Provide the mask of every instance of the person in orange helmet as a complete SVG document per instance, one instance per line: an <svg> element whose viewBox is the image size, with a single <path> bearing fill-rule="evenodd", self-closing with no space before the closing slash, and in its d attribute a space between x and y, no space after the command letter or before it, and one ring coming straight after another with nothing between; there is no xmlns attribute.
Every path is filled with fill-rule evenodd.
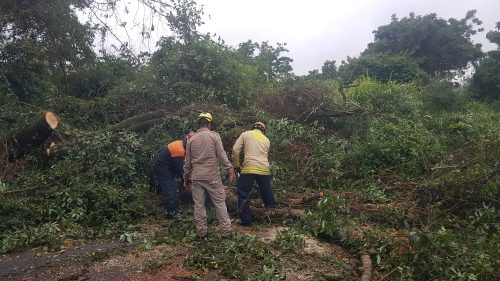
<svg viewBox="0 0 500 281"><path fill-rule="evenodd" d="M155 162L154 171L159 181L160 188L161 192L165 198L165 214L167 218L176 218L178 214L177 185L175 179L180 178L182 183L184 173L183 168L184 162L186 141L196 133L192 131L187 133L184 140L177 140L170 143L163 147L162 148Z"/></svg>

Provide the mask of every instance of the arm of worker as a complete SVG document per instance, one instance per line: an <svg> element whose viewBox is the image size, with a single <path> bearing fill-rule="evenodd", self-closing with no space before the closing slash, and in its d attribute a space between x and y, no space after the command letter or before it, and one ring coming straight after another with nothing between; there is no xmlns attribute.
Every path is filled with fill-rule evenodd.
<svg viewBox="0 0 500 281"><path fill-rule="evenodd" d="M216 140L216 149L217 157L219 160L219 164L227 169L228 169L229 175L229 179L232 183L236 178L236 174L232 165L227 156L222 144L220 137Z"/></svg>
<svg viewBox="0 0 500 281"><path fill-rule="evenodd" d="M244 145L243 134L241 134L239 138L238 138L233 146L232 151L232 162L235 168L240 168L240 156Z"/></svg>
<svg viewBox="0 0 500 281"><path fill-rule="evenodd" d="M173 159L175 175L181 179L181 183L183 183L184 173L183 167L184 163L184 157L174 157Z"/></svg>
<svg viewBox="0 0 500 281"><path fill-rule="evenodd" d="M184 173L183 178L184 182L184 186L187 188L190 188L191 182L192 163L191 162L191 151L189 143L186 146L186 153L185 155L183 169Z"/></svg>

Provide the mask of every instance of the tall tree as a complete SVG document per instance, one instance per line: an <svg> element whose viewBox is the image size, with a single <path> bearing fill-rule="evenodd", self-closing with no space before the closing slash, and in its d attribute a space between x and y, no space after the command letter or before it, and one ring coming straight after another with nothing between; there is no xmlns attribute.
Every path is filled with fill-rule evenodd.
<svg viewBox="0 0 500 281"><path fill-rule="evenodd" d="M352 58L348 57L346 61L342 61L338 71L338 79L343 83L348 84L360 77L364 76L368 76L383 82L391 81L402 82L409 82L413 81L426 82L429 77L418 65L413 59L407 56L403 55L366 54L362 54L359 58Z"/></svg>
<svg viewBox="0 0 500 281"><path fill-rule="evenodd" d="M197 6L195 0L137 0L133 1L113 0L4 0L0 2L0 74L3 86L8 85L18 97L25 100L37 97L54 89L58 89L64 93L69 92L68 77L80 70L90 70L96 66L96 56L93 45L96 32L99 31L103 40L111 35L120 43L117 48L123 58L132 60L137 64L146 61L130 49L126 41L120 39L112 26L125 28L129 23L120 19L120 14L123 9L128 14L133 8L142 7L144 14L140 26L143 38L148 38L156 22L166 23L180 40L189 41L197 36L196 28L201 24L202 9ZM81 23L77 15L77 11L85 12L88 16L87 23Z"/></svg>
<svg viewBox="0 0 500 281"><path fill-rule="evenodd" d="M472 80L471 87L475 96L480 99L487 100L498 100L500 97L500 22L497 22L496 27L497 31L490 31L486 34L489 41L497 45L497 50L495 50L488 52L486 57L481 61L479 67L477 68Z"/></svg>
<svg viewBox="0 0 500 281"><path fill-rule="evenodd" d="M381 26L373 32L375 37L374 42L369 44L368 47L363 54L406 55L414 59L422 69L431 75L441 77L446 75L453 76L453 71L459 71L465 69L469 63L475 63L482 56L481 45L472 43L471 36L483 30L479 27L482 23L476 16L476 10L472 10L467 12L466 16L462 19L458 20L451 18L447 20L440 18L435 13L422 16L417 16L412 13L407 17L399 19L393 14L391 22L387 25Z"/></svg>
<svg viewBox="0 0 500 281"><path fill-rule="evenodd" d="M257 66L263 82L274 81L285 81L293 76L291 72L293 69L291 65L293 61L290 57L284 56L283 53L287 53L289 49L286 49L286 43L277 43L277 46L275 47L267 42L255 43L250 40L240 44L236 52L243 56L249 63Z"/></svg>
<svg viewBox="0 0 500 281"><path fill-rule="evenodd" d="M63 0L29 1L5 0L0 3L0 32L2 39L0 43L0 62L4 65L5 75L10 82L13 90L19 97L26 99L31 95L36 95L47 91L51 80L56 84L66 86L68 67L81 65L95 56L92 49L93 33L91 26L80 23L72 6L81 6L84 1L80 0L67 1Z"/></svg>
<svg viewBox="0 0 500 281"><path fill-rule="evenodd" d="M337 78L338 73L335 60L331 61L332 60L328 60L326 61L325 61L322 67L322 72L321 70L322 78L325 79L333 79Z"/></svg>

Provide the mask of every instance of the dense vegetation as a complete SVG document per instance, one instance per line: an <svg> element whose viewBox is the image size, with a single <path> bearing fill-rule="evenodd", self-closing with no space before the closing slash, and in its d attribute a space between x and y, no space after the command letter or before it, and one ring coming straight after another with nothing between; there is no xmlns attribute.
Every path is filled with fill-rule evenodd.
<svg viewBox="0 0 500 281"><path fill-rule="evenodd" d="M193 129L196 115L201 110L212 112L227 151L251 121L259 119L269 124L268 135L274 147L270 157L278 199L288 194L324 192L325 196L298 221L290 224L295 228L343 245L352 251L370 253L380 276L394 280L498 280L500 241L499 185L500 179L500 49L484 53L470 37L480 30L481 23L472 10L462 19L443 20L435 14L392 19L390 24L377 28L374 40L358 58L349 58L337 68L334 61L326 61L322 69L303 76L293 75L285 44L246 41L235 47L195 30L201 23L201 10L192 0L169 1L157 16L164 17L174 34L160 40L155 53L135 55L123 44L116 55L94 51L93 40L98 33L113 32L104 25L81 24L75 12L85 10L97 11L100 4L113 13L117 1L52 1L3 1L0 6L0 138L3 142L0 164L0 253L39 245L56 245L68 238L127 237L129 226L158 213L159 199L150 181L151 166L159 147ZM21 159L12 160L11 140L45 110L54 111L61 120L55 134L60 143L59 154L48 158L35 149ZM245 238L204 248L188 257L187 264L194 267L211 265L203 257L222 248L232 251L231 257L263 259L264 267L254 279L283 277L279 260L268 247L255 240ZM166 112L148 130L138 133L113 129L112 125L132 116L155 110ZM467 85L456 85L452 80L471 64L476 71ZM490 31L486 37L500 47L500 22L497 31ZM228 277L241 273L240 265L225 266ZM294 234L277 241L294 246ZM163 1L142 1L153 6ZM251 252L255 247L265 252ZM213 253L212 259L223 258Z"/></svg>

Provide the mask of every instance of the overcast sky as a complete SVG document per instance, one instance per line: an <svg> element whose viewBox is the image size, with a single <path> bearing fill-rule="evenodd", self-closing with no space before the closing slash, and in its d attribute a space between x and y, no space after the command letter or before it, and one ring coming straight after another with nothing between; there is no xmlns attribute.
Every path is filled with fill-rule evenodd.
<svg viewBox="0 0 500 281"><path fill-rule="evenodd" d="M453 18L459 19L463 18L468 10L476 9L478 18L482 20L485 31L474 38L475 42L483 44L483 50L489 50L493 48L485 38L486 31L494 29L496 22L500 21L500 0L346 0L342 1L328 0L309 0L305 1L287 0L198 0L197 3L204 5L205 14L204 18L205 24L199 29L203 32L217 33L229 45L235 46L250 39L255 42L267 41L274 45L278 42L286 43L289 51L287 55L293 59L294 73L298 75L307 74L309 70L320 69L326 60L337 60L337 65L348 56L358 56L373 39L372 31L378 27L389 23L392 14L396 14L399 19L406 16L411 12L421 15L433 13L444 19Z"/></svg>

